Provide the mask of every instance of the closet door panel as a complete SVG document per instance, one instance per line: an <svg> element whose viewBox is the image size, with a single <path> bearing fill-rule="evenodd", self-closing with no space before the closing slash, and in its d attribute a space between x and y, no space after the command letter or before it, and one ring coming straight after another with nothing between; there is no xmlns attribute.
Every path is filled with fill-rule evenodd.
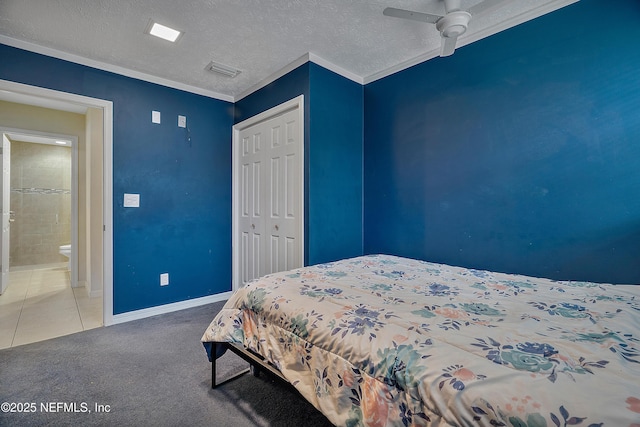
<svg viewBox="0 0 640 427"><path fill-rule="evenodd" d="M278 241L278 245L272 245L271 250L278 252L271 254L272 263L271 272L281 271L301 266L301 261L298 256L300 241L298 230L301 224L300 214L297 202L299 198L302 182L302 168L297 165L299 161L298 154L299 134L296 130L298 116L296 111L291 111L277 118L271 126L271 138L278 138L271 141L269 177L270 187L268 191L271 205L267 229L272 241Z"/></svg>
<svg viewBox="0 0 640 427"><path fill-rule="evenodd" d="M263 130L259 127L249 129L241 134L241 142L239 171L239 208L238 229L240 236L240 279L242 285L262 275L264 270L258 261L262 252L263 216L263 197L264 190L261 182L263 149Z"/></svg>

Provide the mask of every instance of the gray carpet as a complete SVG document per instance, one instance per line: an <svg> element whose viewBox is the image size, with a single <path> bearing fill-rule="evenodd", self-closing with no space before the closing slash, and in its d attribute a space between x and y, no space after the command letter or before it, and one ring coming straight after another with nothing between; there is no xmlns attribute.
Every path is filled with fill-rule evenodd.
<svg viewBox="0 0 640 427"><path fill-rule="evenodd" d="M35 403L35 413L0 413L0 426L94 425L221 426L331 426L326 418L288 386L263 374L256 378L249 374L212 390L210 382L210 366L200 339L207 326L221 307L222 302L104 328L100 328L33 344L0 350L0 402L10 402L30 408ZM219 378L246 368L246 363L228 351L218 363ZM96 412L96 404L101 405L110 412ZM43 411L44 404L50 412Z"/></svg>

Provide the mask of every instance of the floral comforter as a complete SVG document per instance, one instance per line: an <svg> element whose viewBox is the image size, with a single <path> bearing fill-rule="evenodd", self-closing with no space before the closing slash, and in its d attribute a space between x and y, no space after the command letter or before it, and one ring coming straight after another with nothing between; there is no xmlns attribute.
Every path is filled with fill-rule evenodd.
<svg viewBox="0 0 640 427"><path fill-rule="evenodd" d="M307 267L263 277L236 292L206 330L202 342L237 342L259 353L278 368L293 385L334 424L348 426L472 426L640 426L640 286L566 282L460 268L385 255L372 255Z"/></svg>

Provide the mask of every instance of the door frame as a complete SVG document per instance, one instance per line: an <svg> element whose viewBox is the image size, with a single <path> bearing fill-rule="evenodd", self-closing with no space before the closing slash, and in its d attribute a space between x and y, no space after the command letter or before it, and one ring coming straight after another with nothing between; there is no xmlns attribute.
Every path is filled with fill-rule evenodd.
<svg viewBox="0 0 640 427"><path fill-rule="evenodd" d="M103 125L103 230L102 236L103 258L102 280L103 292L103 325L108 326L114 324L113 305L113 179L113 105L112 101L68 93L14 82L0 79L0 90L10 92L26 98L38 98L53 105L47 108L56 109L55 104L60 103L99 109L102 111Z"/></svg>
<svg viewBox="0 0 640 427"><path fill-rule="evenodd" d="M305 146L304 129L304 94L299 96L267 110L234 125L232 129L232 291L237 290L241 285L240 264L240 247L238 217L240 210L240 170L239 166L240 158L238 151L240 147L240 132L257 124L271 119L293 110L297 110L299 127L300 143L300 155L302 180L305 176L305 155L304 150ZM305 186L303 181L300 191L299 210L301 214L300 228L298 232L300 239L300 259L304 265L305 236L305 212L304 208L305 192Z"/></svg>
<svg viewBox="0 0 640 427"><path fill-rule="evenodd" d="M71 242L70 273L71 285L73 288L78 287L78 255L77 251L78 245L78 149L78 137L74 135L61 134L46 132L35 131L24 129L0 127L0 133L11 138L12 134L16 134L54 139L62 139L71 141L71 152L72 156L71 175L71 218L72 222L71 235Z"/></svg>
<svg viewBox="0 0 640 427"><path fill-rule="evenodd" d="M0 233L0 295L4 294L8 286L9 274L10 246L10 235L5 235L5 230L10 229L11 215L10 196L11 164L11 141L6 134L2 133L2 142L0 156L0 161L2 170L0 173L2 177L0 181L2 194L2 206L0 210L0 226L2 229ZM8 168L4 167L8 165Z"/></svg>

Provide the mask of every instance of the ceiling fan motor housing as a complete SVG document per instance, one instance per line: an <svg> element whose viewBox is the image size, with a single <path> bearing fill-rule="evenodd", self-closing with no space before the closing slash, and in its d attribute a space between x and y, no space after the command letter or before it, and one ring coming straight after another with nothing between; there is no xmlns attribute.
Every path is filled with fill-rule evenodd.
<svg viewBox="0 0 640 427"><path fill-rule="evenodd" d="M467 29L468 24L471 18L471 14L465 11L458 10L450 12L441 18L436 23L436 27L443 37L457 37L463 34Z"/></svg>

